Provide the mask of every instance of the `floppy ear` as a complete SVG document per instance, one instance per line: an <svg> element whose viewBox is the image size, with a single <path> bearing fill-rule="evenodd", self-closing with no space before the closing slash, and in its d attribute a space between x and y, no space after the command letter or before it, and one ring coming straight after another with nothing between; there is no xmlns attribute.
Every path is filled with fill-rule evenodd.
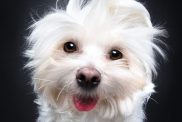
<svg viewBox="0 0 182 122"><path fill-rule="evenodd" d="M116 17L116 21L118 21L123 24L125 24L129 27L137 26L152 27L152 24L150 20L150 16L148 12L144 6L140 3L137 2L133 0L122 0L118 1L113 4L112 3L109 5L109 9L111 13L112 14Z"/></svg>

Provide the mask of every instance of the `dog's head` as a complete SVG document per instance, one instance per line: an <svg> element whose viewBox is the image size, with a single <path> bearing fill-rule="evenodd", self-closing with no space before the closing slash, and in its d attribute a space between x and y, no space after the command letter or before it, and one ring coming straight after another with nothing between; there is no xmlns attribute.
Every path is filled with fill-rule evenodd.
<svg viewBox="0 0 182 122"><path fill-rule="evenodd" d="M35 90L40 98L45 100L51 106L58 110L80 111L96 111L103 116L107 117L111 117L115 116L119 113L126 114L130 114L138 103L142 104L145 98L153 91L152 76L155 72L154 49L162 54L160 48L154 43L156 35L160 34L162 32L152 26L150 19L149 14L143 5L133 0L93 0L84 4L78 0L70 0L65 11L63 10L56 10L50 13L32 25L32 32L28 39L30 43L29 49L26 51L26 55L30 58L30 62L26 65L33 68L33 83Z"/></svg>

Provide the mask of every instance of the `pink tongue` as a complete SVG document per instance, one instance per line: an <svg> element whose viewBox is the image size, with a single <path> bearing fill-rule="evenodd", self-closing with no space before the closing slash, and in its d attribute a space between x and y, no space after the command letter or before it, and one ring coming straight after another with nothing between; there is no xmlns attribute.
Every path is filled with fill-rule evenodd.
<svg viewBox="0 0 182 122"><path fill-rule="evenodd" d="M76 108L80 111L89 111L93 109L96 105L97 104L98 98L94 98L90 97L86 98L83 97L73 96L73 101Z"/></svg>

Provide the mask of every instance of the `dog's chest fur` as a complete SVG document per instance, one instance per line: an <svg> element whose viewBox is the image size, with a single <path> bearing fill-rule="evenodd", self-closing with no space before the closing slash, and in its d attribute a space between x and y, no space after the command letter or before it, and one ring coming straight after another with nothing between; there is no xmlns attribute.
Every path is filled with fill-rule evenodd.
<svg viewBox="0 0 182 122"><path fill-rule="evenodd" d="M47 104L46 102L41 99L39 99L37 103L38 104L40 104L39 109L39 116L37 120L37 122L142 122L143 120L144 114L142 108L142 104L136 108L132 108L136 110L135 111L127 117L120 114L112 118L103 118L102 115L101 117L97 111L93 111L88 113L89 112L85 112L79 113L75 111L65 111L59 112L53 108L48 105Z"/></svg>
<svg viewBox="0 0 182 122"><path fill-rule="evenodd" d="M91 114L86 114L82 113L84 114L80 116L75 116L71 113L68 112L60 114L55 113L50 111L48 112L41 112L39 113L40 115L37 122L142 122L142 120L136 116L135 115L131 115L130 117L125 118L125 119L120 116L118 116L112 119L103 119L97 115L93 113Z"/></svg>

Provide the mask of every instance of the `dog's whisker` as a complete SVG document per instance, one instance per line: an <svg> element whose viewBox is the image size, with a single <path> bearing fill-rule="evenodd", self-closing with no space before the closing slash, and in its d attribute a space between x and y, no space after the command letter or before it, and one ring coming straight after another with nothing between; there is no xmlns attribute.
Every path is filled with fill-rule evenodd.
<svg viewBox="0 0 182 122"><path fill-rule="evenodd" d="M48 85L52 83L51 82L48 82L38 88L38 90L39 90L47 86L50 87L54 87L52 88L60 89L57 87L52 85Z"/></svg>
<svg viewBox="0 0 182 122"><path fill-rule="evenodd" d="M43 81L44 81L46 82L37 89L39 90L47 86L48 85L50 86L48 87L53 87L57 89L59 89L55 86L51 85L48 84L51 84L56 81L44 79L38 78L34 78L32 79Z"/></svg>
<svg viewBox="0 0 182 122"><path fill-rule="evenodd" d="M156 103L159 104L159 102L156 102L158 101L151 97L148 98L150 99Z"/></svg>
<svg viewBox="0 0 182 122"><path fill-rule="evenodd" d="M42 84L38 89L39 90L45 87L49 84L50 84L50 82L46 82L43 86Z"/></svg>
<svg viewBox="0 0 182 122"><path fill-rule="evenodd" d="M68 83L64 85L62 89L60 91L56 99L58 101L60 96L63 91L64 89L65 91L65 88L69 86L69 84L70 86L72 82L68 82Z"/></svg>
<svg viewBox="0 0 182 122"><path fill-rule="evenodd" d="M38 78L34 78L32 79L37 80L49 82L54 82L56 81L46 79Z"/></svg>

